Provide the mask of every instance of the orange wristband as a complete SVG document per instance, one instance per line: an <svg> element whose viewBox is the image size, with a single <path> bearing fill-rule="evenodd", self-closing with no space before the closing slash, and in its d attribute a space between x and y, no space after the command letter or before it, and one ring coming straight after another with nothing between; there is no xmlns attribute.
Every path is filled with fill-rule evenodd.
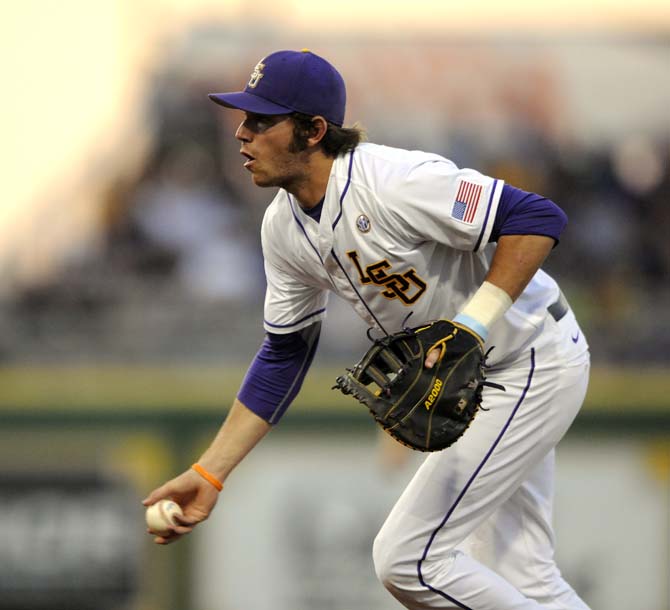
<svg viewBox="0 0 670 610"><path fill-rule="evenodd" d="M223 488L223 484L213 475L206 470L199 464L194 463L191 468L206 480L212 485L220 492Z"/></svg>

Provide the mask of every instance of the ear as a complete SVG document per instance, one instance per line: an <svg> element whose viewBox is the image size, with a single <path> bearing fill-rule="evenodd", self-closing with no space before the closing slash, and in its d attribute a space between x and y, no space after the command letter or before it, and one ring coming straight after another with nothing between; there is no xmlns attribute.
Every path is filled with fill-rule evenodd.
<svg viewBox="0 0 670 610"><path fill-rule="evenodd" d="M312 147L318 144L322 140L326 133L328 128L327 122L325 118L319 115L312 117L312 128L310 136L307 141L308 146Z"/></svg>

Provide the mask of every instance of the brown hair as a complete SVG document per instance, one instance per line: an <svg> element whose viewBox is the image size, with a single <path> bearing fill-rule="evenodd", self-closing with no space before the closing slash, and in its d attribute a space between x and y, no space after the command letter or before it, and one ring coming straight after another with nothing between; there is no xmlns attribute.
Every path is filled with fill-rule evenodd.
<svg viewBox="0 0 670 610"><path fill-rule="evenodd" d="M357 124L351 127L340 127L328 121L327 130L319 145L327 156L334 158L353 149L366 138L365 130ZM294 123L293 136L293 141L290 148L291 152L301 152L307 148L307 140L314 133L313 116L295 112L290 115Z"/></svg>

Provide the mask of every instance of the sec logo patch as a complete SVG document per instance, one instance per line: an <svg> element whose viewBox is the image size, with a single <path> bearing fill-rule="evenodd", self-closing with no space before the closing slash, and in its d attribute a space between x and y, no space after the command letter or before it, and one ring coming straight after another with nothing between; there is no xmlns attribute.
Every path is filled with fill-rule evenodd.
<svg viewBox="0 0 670 610"><path fill-rule="evenodd" d="M371 228L371 224L369 218L365 214L361 214L356 221L356 225L359 230L363 233L367 233Z"/></svg>

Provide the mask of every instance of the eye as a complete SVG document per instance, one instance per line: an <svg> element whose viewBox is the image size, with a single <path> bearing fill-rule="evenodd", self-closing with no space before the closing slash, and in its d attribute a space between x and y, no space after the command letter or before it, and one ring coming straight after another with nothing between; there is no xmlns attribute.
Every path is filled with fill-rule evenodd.
<svg viewBox="0 0 670 610"><path fill-rule="evenodd" d="M259 117L256 121L256 126L259 131L265 131L274 124L272 118L268 117Z"/></svg>
<svg viewBox="0 0 670 610"><path fill-rule="evenodd" d="M255 133L261 133L271 127L272 123L270 116L260 115L247 115L247 116L244 122L247 128L251 131Z"/></svg>
<svg viewBox="0 0 670 610"><path fill-rule="evenodd" d="M248 114L244 122L245 126L251 131L255 133L263 133L275 125L281 122L287 118L287 115L260 115Z"/></svg>

